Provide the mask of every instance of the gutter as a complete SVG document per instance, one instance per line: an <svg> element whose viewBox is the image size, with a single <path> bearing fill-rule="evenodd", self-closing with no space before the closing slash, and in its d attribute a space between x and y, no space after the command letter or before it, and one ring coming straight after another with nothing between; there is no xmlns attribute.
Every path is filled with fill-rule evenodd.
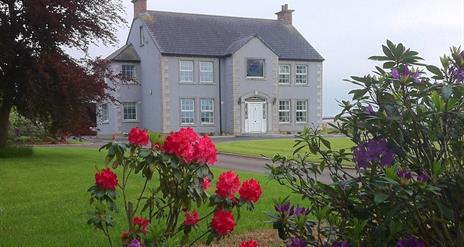
<svg viewBox="0 0 464 247"><path fill-rule="evenodd" d="M221 85L222 81L221 64L222 60L220 57L218 60L219 80L218 84L219 92L219 128L219 133L221 136L223 132L222 129L222 94Z"/></svg>

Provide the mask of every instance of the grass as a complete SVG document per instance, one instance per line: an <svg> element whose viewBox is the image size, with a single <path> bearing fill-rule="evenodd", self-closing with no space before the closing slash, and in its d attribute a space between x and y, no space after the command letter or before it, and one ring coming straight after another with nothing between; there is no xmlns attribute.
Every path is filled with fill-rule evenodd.
<svg viewBox="0 0 464 247"><path fill-rule="evenodd" d="M33 153L28 156L0 158L0 246L106 246L104 235L87 225L87 212L93 208L89 204L89 197L87 190L94 182L94 174L97 168L101 168L104 160L104 154L92 149L85 148L57 147L51 148L42 147L33 149ZM264 213L273 208L273 200L288 195L290 191L270 180L264 175L240 172L240 179L257 178L263 187L263 196L253 214L243 209L237 229L237 233L269 228L272 226L266 223L268 219ZM116 218L116 226L112 233L113 241L118 247L120 233L127 228L121 211ZM142 184L142 178L133 179L130 191L135 192ZM222 170L213 169L216 175ZM292 197L294 201L298 200L296 196ZM134 198L136 193L130 193Z"/></svg>
<svg viewBox="0 0 464 247"><path fill-rule="evenodd" d="M219 143L216 145L219 151L225 153L244 155L256 157L262 157L260 156L271 157L277 153L287 156L292 156L293 152L294 139L268 139L264 140L238 141ZM338 137L334 138L330 138L328 139L331 143L333 149L335 150L344 148L348 150L353 146L353 144L350 139L343 137ZM313 160L319 159L319 157L314 157Z"/></svg>

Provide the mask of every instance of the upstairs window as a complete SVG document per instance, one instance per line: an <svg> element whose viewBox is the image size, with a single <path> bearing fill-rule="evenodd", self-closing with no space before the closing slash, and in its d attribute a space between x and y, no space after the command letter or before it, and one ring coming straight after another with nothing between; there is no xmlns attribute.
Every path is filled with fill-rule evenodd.
<svg viewBox="0 0 464 247"><path fill-rule="evenodd" d="M137 119L137 106L135 102L125 102L127 103L123 103L123 120L126 121L136 121Z"/></svg>
<svg viewBox="0 0 464 247"><path fill-rule="evenodd" d="M180 61L180 82L188 83L192 83L193 81L193 69L194 65L193 61Z"/></svg>
<svg viewBox="0 0 464 247"><path fill-rule="evenodd" d="M290 65L279 65L279 83L282 84L290 84L290 76L291 70Z"/></svg>
<svg viewBox="0 0 464 247"><path fill-rule="evenodd" d="M296 103L296 117L295 119L297 123L306 123L307 121L307 100L297 100Z"/></svg>
<svg viewBox="0 0 464 247"><path fill-rule="evenodd" d="M264 66L265 60L263 59L247 59L247 77L254 78L263 78L264 76Z"/></svg>
<svg viewBox="0 0 464 247"><path fill-rule="evenodd" d="M122 67L121 72L123 78L126 79L135 79L136 76L135 65L124 65L123 63Z"/></svg>
<svg viewBox="0 0 464 247"><path fill-rule="evenodd" d="M203 83L213 83L213 66L214 68L213 62L200 62L200 82Z"/></svg>
<svg viewBox="0 0 464 247"><path fill-rule="evenodd" d="M297 65L296 68L296 77L295 84L299 85L303 85L307 84L308 69L307 65Z"/></svg>

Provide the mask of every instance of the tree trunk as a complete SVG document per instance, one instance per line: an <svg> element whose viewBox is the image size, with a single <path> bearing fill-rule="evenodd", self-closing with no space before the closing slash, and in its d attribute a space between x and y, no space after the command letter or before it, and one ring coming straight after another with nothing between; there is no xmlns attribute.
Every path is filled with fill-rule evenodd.
<svg viewBox="0 0 464 247"><path fill-rule="evenodd" d="M11 110L11 106L2 106L4 107L0 107L0 148L2 148L6 147L7 139L9 124L9 119Z"/></svg>

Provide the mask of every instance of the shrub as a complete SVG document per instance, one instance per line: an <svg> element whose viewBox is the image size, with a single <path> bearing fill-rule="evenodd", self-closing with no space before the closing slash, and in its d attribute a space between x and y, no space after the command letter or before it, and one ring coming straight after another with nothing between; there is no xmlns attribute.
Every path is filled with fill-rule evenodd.
<svg viewBox="0 0 464 247"><path fill-rule="evenodd" d="M312 246L464 246L464 134L464 52L457 48L451 48L451 55L440 58L442 67L421 64L418 53L398 44L388 41L383 47L384 56L371 56L372 60L383 61L383 67L375 67L373 74L361 77L352 76L350 81L359 87L352 91L353 102L342 102L343 110L336 118L338 130L349 137L357 146L351 150L333 150L329 141L323 138L317 130L307 130L296 138L295 154L302 149L308 149L308 154L288 159L277 154L273 159L275 166L270 166L273 178L300 194L309 201L309 211L313 218L291 214L289 201L277 202L277 212L272 214L274 226L289 244L296 239ZM326 171L334 182L327 184L319 182L317 178ZM352 161L356 164L356 174L343 169L342 164ZM322 158L320 162L312 163L307 159L310 154L319 154Z"/></svg>
<svg viewBox="0 0 464 247"><path fill-rule="evenodd" d="M135 128L130 131L128 138L129 144L111 142L100 148L107 149L106 164L111 166L98 171L95 175L95 185L89 188L91 199L91 204L95 206L88 223L101 230L107 237L111 246L110 230L113 225L113 215L118 212L116 201L118 196L122 198L127 221L127 230L121 234L121 241L123 246L177 246L191 245L203 238L209 243L216 239L224 238L234 230L238 219L234 215L235 210L239 216L240 207L245 206L249 210L253 210L256 203L261 195L261 186L254 180L244 181L242 185L239 178L233 171L224 172L220 175L215 193L208 192L213 176L209 166L216 162L216 148L208 136L201 137L190 128L184 128L177 132L173 132L164 139L158 134ZM136 175L144 177L144 182L134 201L129 201L128 189L129 177ZM196 239L190 240L189 235L194 231L199 229L199 224L206 221L210 222L207 231L199 235ZM200 215L198 209L203 206L210 209L210 214ZM114 173L114 169L122 169L122 176L118 176Z"/></svg>

